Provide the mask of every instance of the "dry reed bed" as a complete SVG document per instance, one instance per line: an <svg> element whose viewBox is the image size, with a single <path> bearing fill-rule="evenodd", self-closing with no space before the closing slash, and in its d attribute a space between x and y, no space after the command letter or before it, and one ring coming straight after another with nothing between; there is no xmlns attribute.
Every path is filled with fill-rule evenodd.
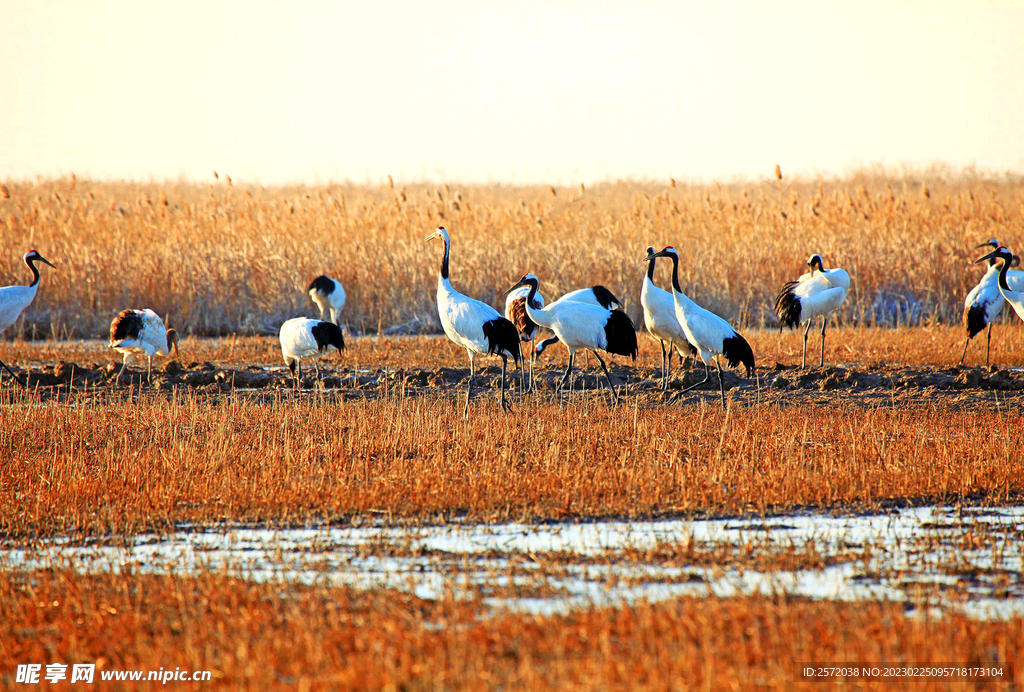
<svg viewBox="0 0 1024 692"><path fill-rule="evenodd" d="M67 569L0 575L0 651L7 664L0 671L0 684L13 684L13 665L26 662L96 662L101 669L183 668L215 671L203 688L253 690L507 689L511 690L822 689L830 683L796 681L798 662L898 662L983 664L1024 658L1024 623L1018 618L1005 621L973 621L957 615L907 617L902 604L817 602L785 598L683 598L663 603L585 610L568 615L540 616L511 614L481 619L482 606L475 601L422 601L401 593L251 582L225 575L204 573L194 576L122 574L81 575ZM847 682L843 689L881 690L1010 689L1003 684L889 679ZM1019 664L1010 679L1018 687L1024 680Z"/></svg>
<svg viewBox="0 0 1024 692"><path fill-rule="evenodd" d="M358 515L420 521L465 515L474 520L660 515L675 513L759 513L803 507L877 507L882 501L954 501L966 497L994 503L1018 502L1024 487L1018 467L1024 432L1020 413L1010 407L966 411L926 405L868 408L846 405L791 407L737 405L727 414L714 405L610 408L595 396L559 406L544 400L502 416L492 400L474 404L472 423L461 422L461 398L428 393L414 398L386 398L340 404L330 397L293 398L283 393L259 404L237 395L220 401L180 392L94 400L81 396L41 405L29 394L0 408L0 458L7 460L0 484L0 535L15 541L35 536L125 534L168 529L178 522L261 521L295 523L343 521Z"/></svg>
<svg viewBox="0 0 1024 692"><path fill-rule="evenodd" d="M440 248L423 244L423 237L437 224L445 224L453 234L453 281L467 293L497 304L500 292L527 270L539 274L546 295L600 282L623 295L636 318L645 245L675 245L683 252L682 281L697 300L743 325L771 324L770 303L781 284L797 275L811 251L823 252L828 264L848 268L855 280L842 320L863 324L958 320L964 294L979 276L973 246L992 235L1019 246L1024 215L1024 182L1016 178L989 178L941 171L900 176L873 171L838 180L771 181L726 185L619 183L576 188L422 185L368 187L349 185L285 188L237 187L220 180L212 184L101 183L74 179L5 182L0 193L0 285L25 279L17 258L32 245L60 266L46 275L41 295L15 331L37 335L102 336L112 315L126 306L151 306L188 333L271 333L286 317L312 311L303 290L313 276L326 271L343 281L351 297L344 318L360 331L437 331L433 289ZM665 285L668 269L661 268L658 281Z"/></svg>
<svg viewBox="0 0 1024 692"><path fill-rule="evenodd" d="M934 325L925 327L886 329L843 327L829 330L826 345L826 365L848 364L949 367L958 364L965 337L962 327ZM468 369L468 362L464 351L442 337L349 337L345 340L348 347L344 354L325 357L321 363L327 367L408 369L442 367ZM283 366L277 337L255 337L230 335L219 339L187 338L181 342L180 359L185 366L207 362L221 365ZM120 362L120 355L105 346L105 342L59 341L49 340L29 341L19 340L0 344L0 358L12 365L54 365L63 361L91 367ZM753 347L760 372L771 370L776 364L799 365L803 330L752 329L744 333ZM992 341L992 364L1001 367L1024 367L1024 326L1014 323L994 326ZM649 369L661 368L659 342L641 334L637 367ZM537 362L542 366L564 371L566 359L565 347L554 346ZM986 339L983 334L973 340L968 350L965 366L984 365ZM816 367L820 334L816 331L808 340L808 362ZM478 367L496 366L501 362L493 358L480 358ZM628 359L614 358L617 363L633 365ZM672 367L679 368L679 359L674 359ZM134 368L145 364L137 359ZM157 357L156 364L160 367L163 359Z"/></svg>

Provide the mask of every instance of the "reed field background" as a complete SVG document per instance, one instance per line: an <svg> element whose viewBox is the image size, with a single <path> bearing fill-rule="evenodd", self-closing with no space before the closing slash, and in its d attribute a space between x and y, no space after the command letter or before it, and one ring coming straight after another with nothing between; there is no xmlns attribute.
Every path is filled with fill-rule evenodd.
<svg viewBox="0 0 1024 692"><path fill-rule="evenodd" d="M640 322L639 292L645 246L675 245L682 252L681 281L695 299L743 327L773 325L772 300L782 284L802 273L807 255L819 251L829 266L846 267L853 279L849 299L836 316L840 323L890 326L959 321L964 297L983 269L970 264L980 253L972 248L994 235L1013 249L1024 225L1024 182L1019 177L937 169L903 174L870 170L839 179L797 180L770 178L756 182L706 185L666 182L623 182L573 187L481 185L337 185L267 188L239 184L222 174L208 184L96 182L72 177L55 180L5 181L0 189L0 285L26 282L20 255L33 246L59 267L47 269L39 297L6 337L105 337L111 317L126 306L150 306L187 335L272 334L286 317L315 313L304 288L322 272L341 280L349 297L342 318L351 330L364 333L428 333L440 331L433 294L441 247L422 240L436 225L445 225L452 234L452 281L460 291L498 306L504 290L528 270L540 276L542 293L553 298L570 289L601 283L623 298L634 321ZM658 283L668 285L667 264L659 268Z"/></svg>

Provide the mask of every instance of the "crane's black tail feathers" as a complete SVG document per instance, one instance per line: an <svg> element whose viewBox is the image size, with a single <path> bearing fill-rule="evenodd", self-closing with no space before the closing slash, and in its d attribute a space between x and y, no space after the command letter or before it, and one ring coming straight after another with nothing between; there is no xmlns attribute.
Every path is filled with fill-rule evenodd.
<svg viewBox="0 0 1024 692"><path fill-rule="evenodd" d="M488 350L490 354L511 356L516 364L520 363L521 358L519 334L514 324L503 316L486 322L481 326L488 343Z"/></svg>
<svg viewBox="0 0 1024 692"><path fill-rule="evenodd" d="M623 312L619 310L613 310L605 326L605 330L607 345L604 350L610 353L627 356L635 361L638 353L638 345L635 327L629 317Z"/></svg>
<svg viewBox="0 0 1024 692"><path fill-rule="evenodd" d="M749 377L753 375L755 371L755 361L753 352L749 344L742 336L737 333L723 341L723 354L731 368L741 363L745 366L747 376Z"/></svg>
<svg viewBox="0 0 1024 692"><path fill-rule="evenodd" d="M792 328L798 326L800 322L801 310L800 298L796 296L793 290L799 283L795 281L791 281L784 285L783 289L779 293L776 298L774 306L774 311L780 323L780 327L785 326Z"/></svg>
<svg viewBox="0 0 1024 692"><path fill-rule="evenodd" d="M985 307L981 305L973 305L964 311L964 324L969 338L973 338L987 327L986 320Z"/></svg>

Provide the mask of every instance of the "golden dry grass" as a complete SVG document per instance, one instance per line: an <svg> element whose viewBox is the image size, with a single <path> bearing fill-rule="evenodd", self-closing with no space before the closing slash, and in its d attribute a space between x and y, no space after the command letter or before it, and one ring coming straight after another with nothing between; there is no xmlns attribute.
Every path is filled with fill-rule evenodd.
<svg viewBox="0 0 1024 692"><path fill-rule="evenodd" d="M438 223L453 233L453 282L467 294L498 304L501 292L528 269L541 276L543 292L550 296L600 282L623 296L633 317L638 319L642 253L647 245L675 245L683 252L682 281L698 301L743 325L772 324L771 302L780 285L799 274L809 253L821 252L829 265L846 267L855 281L841 320L861 324L959 320L963 297L979 276L973 246L993 235L1014 247L1023 241L1024 183L1015 178L989 178L938 171L903 175L869 172L838 180L783 182L775 179L735 185L619 183L580 188L424 185L365 187L349 185L268 189L225 185L106 183L70 179L4 182L10 196L0 200L0 285L25 281L18 257L32 245L60 266L47 274L38 300L15 331L43 335L102 336L111 317L126 306L151 306L191 333L272 333L286 317L314 310L303 290L315 275L326 272L342 280L350 296L343 319L362 332L437 330L433 294L440 247L424 245L423 238ZM668 271L662 268L658 280L665 285Z"/></svg>
<svg viewBox="0 0 1024 692"><path fill-rule="evenodd" d="M478 602L447 599L429 603L401 593L249 582L220 574L177 575L103 574L85 576L57 568L29 573L0 573L0 655L4 660L0 685L13 687L13 664L31 662L97 662L99 669L156 669L163 667L213 670L214 678L202 688L248 690L532 690L794 690L832 689L831 683L796 681L799 662L920 662L979 664L1020 660L1024 654L1024 623L1018 618L1003 622L976 622L954 614L938 618L905 615L902 604L815 602L787 598L679 599L664 603L588 609L569 615L540 616L508 614L482 618ZM878 690L1013 689L1006 684L890 679L846 682L841 689ZM1009 679L1018 687L1024 680L1019 664Z"/></svg>
<svg viewBox="0 0 1024 692"><path fill-rule="evenodd" d="M209 397L196 392L116 394L95 398L79 395L46 401L13 390L0 408L0 457L7 460L0 490L0 536L15 538L59 534L125 534L166 529L181 521L204 523L223 521L327 522L368 515L419 520L465 515L476 520L658 515L674 513L761 513L802 507L875 507L887 500L924 502L972 499L997 503L1015 501L1024 490L1018 462L1024 434L1020 412L1014 407L949 408L925 401L909 407L901 396L885 397L880 408L846 403L797 407L740 404L724 413L712 397L703 404L608 407L600 397L580 397L560 406L541 396L523 403L512 416L501 415L490 392L474 403L471 423L463 423L461 391L388 396L352 401L314 394L297 401L290 395Z"/></svg>
<svg viewBox="0 0 1024 692"><path fill-rule="evenodd" d="M851 364L869 366L956 366L963 348L966 333L959 327L936 325L923 327L887 329L860 327L840 327L827 330L826 365ZM357 368L469 368L465 351L444 338L410 337L353 337L346 334L347 352L326 357L321 361L328 367ZM283 364L278 338L230 335L219 339L185 338L180 345L180 360L185 365L208 362L223 366L263 365L278 366ZM91 367L120 362L121 356L98 341L18 340L0 343L0 359L12 365L50 366L65 361ZM800 365L802 330L752 329L743 333L752 346L760 372L771 370L777 362L789 366ZM1024 325L1009 322L993 327L991 363L1000 367L1024 367ZM659 343L645 333L638 338L640 349L636 366L645 369L643 376L657 377L652 370L661 368ZM985 337L983 333L971 341L964 366L984 365ZM538 362L541 366L564 370L566 359L565 347L553 346ZM808 364L817 366L820 332L813 329L808 341ZM477 363L484 367L500 362L482 357ZM615 358L617 363L633 365L627 358ZM673 369L679 366L678 358L673 360Z"/></svg>

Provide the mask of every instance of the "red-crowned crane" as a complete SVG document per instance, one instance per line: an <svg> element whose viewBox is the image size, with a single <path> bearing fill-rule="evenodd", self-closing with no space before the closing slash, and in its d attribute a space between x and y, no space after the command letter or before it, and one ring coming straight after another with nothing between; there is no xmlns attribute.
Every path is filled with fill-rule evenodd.
<svg viewBox="0 0 1024 692"><path fill-rule="evenodd" d="M152 309L127 309L120 312L111 322L110 331L109 347L123 355L123 366L116 379L119 383L133 355L144 355L148 358L147 380L151 381L153 355L168 355L173 351L176 360L178 356L178 334L176 330L166 328L163 320Z"/></svg>
<svg viewBox="0 0 1024 692"><path fill-rule="evenodd" d="M988 268L978 284L969 292L964 303L963 322L967 334L959 365L963 365L969 343L976 335L987 328L986 365L990 363L990 353L992 324L1001 312L1004 302L999 286L1000 263L994 255L988 258ZM1006 278L1008 287L1015 291L1024 291L1024 271L1008 270ZM997 239L993 238L979 245L975 249L988 247L999 248L1000 244ZM1011 266L1019 265L1019 258L1014 255Z"/></svg>
<svg viewBox="0 0 1024 692"><path fill-rule="evenodd" d="M720 358L724 357L730 366L735 366L741 363L745 366L747 377L752 376L755 371L755 362L753 353L748 343L726 320L698 305L683 293L680 286L678 275L679 253L672 247L666 247L661 252L648 254L647 260L659 257L669 257L673 263L672 278L673 294L676 316L685 333L688 342L697 347L701 361L707 366L714 359L719 373L721 400L724 409L726 405ZM707 367L704 380L681 390L681 394L707 382L710 376L710 371Z"/></svg>
<svg viewBox="0 0 1024 692"><path fill-rule="evenodd" d="M697 355L698 351L687 339L685 333L676 316L674 301L671 293L655 286L653 281L656 258L651 257L654 252L653 246L646 249L648 257L648 266L641 292L641 303L647 330L661 343L662 359L662 390L667 389L671 373L671 363L673 348L678 350L682 359L687 354Z"/></svg>
<svg viewBox="0 0 1024 692"><path fill-rule="evenodd" d="M339 352L346 348L341 328L332 322L315 320L301 317L288 320L280 328L279 339L284 361L295 378L295 384L297 391L301 386L301 360L305 358L313 358L318 380L321 376L318 360L320 356L335 350Z"/></svg>
<svg viewBox="0 0 1024 692"><path fill-rule="evenodd" d="M1009 303L1020 319L1024 321L1024 292L1013 290L1009 285L1007 279L1009 269L1012 264L1014 256L1007 248L1000 246L992 252L977 260L976 264L994 258L1003 261L999 271L998 282L999 290L1005 301Z"/></svg>
<svg viewBox="0 0 1024 692"><path fill-rule="evenodd" d="M605 287L600 284L589 288L576 289L561 296L552 304L560 302L576 302L600 306L608 310L622 310L622 303ZM541 341L534 348L534 355L539 356L550 346L559 342L558 336L552 336Z"/></svg>
<svg viewBox="0 0 1024 692"><path fill-rule="evenodd" d="M808 322L803 337L802 367L806 367L806 354L808 333L814 319L822 316L820 366L824 365L824 350L826 326L829 316L842 305L846 298L850 284L849 274L843 269L836 268L824 270L822 257L818 254L812 254L806 263L810 271L800 276L797 280L786 283L777 296L774 307L780 326L795 327L804 321Z"/></svg>
<svg viewBox="0 0 1024 692"><path fill-rule="evenodd" d="M338 317L346 302L346 294L340 282L325 275L321 275L314 279L308 287L308 292L313 302L319 307L321 322L327 319L326 313L330 311L330 321L337 325L339 321Z"/></svg>
<svg viewBox="0 0 1024 692"><path fill-rule="evenodd" d="M530 291L526 305L527 315L538 325L551 329L562 343L566 345L569 355L567 368L558 388L559 393L570 377L576 351L582 349L592 351L602 366L611 394L613 405L618 403L619 398L603 359L596 351L600 350L630 357L635 361L638 350L635 328L628 316L621 310L609 310L600 306L587 303L560 300L538 310L532 307L539 285L539 280L535 275L527 273L519 282L508 290L512 291L521 286L528 286Z"/></svg>
<svg viewBox="0 0 1024 692"><path fill-rule="evenodd" d="M505 393L506 383L507 360L510 356L518 367L521 361L519 334L512 322L499 314L492 306L461 294L452 287L449 276L450 238L445 228L440 226L424 240L439 238L444 242L444 253L438 276L437 291L437 303L440 321L447 337L456 344L466 349L470 362L470 370L463 418L468 418L469 405L475 373L475 359L477 355L490 354L499 356L502 361L502 368L500 402L503 410L508 410Z"/></svg>
<svg viewBox="0 0 1024 692"><path fill-rule="evenodd" d="M33 274L32 282L28 286L20 285L9 286L0 288L0 334L14 324L23 311L31 304L37 293L39 285L40 274L35 262L41 262L53 268L51 263L34 250L31 250L23 256L23 260ZM26 383L8 367L4 362L0 360L0 365L20 384L24 387Z"/></svg>
<svg viewBox="0 0 1024 692"><path fill-rule="evenodd" d="M534 372L534 362L537 356L532 345L541 328L530 319L525 307L531 290L524 286L509 293L506 298L505 317L514 324L519 335L520 345L524 342L529 342L530 346L529 351L530 355L529 372L529 390L533 390ZM537 292L532 305L534 309L544 308L545 303L543 296Z"/></svg>

